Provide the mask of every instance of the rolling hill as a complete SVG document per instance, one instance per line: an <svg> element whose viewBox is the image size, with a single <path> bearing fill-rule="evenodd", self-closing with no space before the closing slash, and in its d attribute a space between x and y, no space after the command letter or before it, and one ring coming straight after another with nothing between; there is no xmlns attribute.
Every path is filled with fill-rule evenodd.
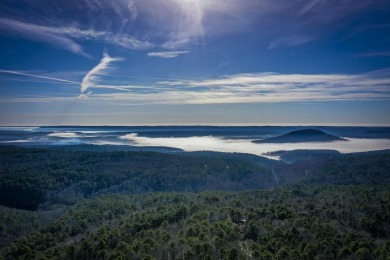
<svg viewBox="0 0 390 260"><path fill-rule="evenodd" d="M322 142L343 141L347 141L346 139L342 138L329 134L317 129L301 129L303 130L298 130L292 131L283 135L275 137L259 140L255 140L252 142L257 143L291 143L314 142Z"/></svg>

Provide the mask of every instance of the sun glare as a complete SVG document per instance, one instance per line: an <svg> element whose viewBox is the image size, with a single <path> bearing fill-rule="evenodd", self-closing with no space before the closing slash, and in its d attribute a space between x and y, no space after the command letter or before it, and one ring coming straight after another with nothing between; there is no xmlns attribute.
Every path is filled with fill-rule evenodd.
<svg viewBox="0 0 390 260"><path fill-rule="evenodd" d="M205 1L200 0L177 0L178 4L185 5L197 6L202 5L200 4Z"/></svg>

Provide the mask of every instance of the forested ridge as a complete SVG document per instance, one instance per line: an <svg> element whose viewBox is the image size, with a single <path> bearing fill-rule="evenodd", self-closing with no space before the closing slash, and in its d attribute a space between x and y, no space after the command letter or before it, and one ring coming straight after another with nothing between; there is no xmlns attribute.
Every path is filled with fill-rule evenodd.
<svg viewBox="0 0 390 260"><path fill-rule="evenodd" d="M55 149L31 149L7 146L0 146L0 204L0 258L9 259L357 259L387 259L390 254L390 155L389 151L341 155L332 153L328 156L311 156L309 151L294 153L288 156L292 163L274 161L252 155L215 153L210 152L169 154L150 152L130 152L120 151L106 152L78 151Z"/></svg>
<svg viewBox="0 0 390 260"><path fill-rule="evenodd" d="M109 192L117 192L124 189L128 192L134 193L154 191L199 191L212 189L219 190L238 190L264 188L272 186L274 181L269 173L263 167L233 158L212 158L208 157L176 155L152 152L104 152L70 151L43 149L29 149L17 147L0 147L0 204L7 206L25 209L34 209L39 205L47 201L55 203L73 203L81 197L87 197L96 192Z"/></svg>

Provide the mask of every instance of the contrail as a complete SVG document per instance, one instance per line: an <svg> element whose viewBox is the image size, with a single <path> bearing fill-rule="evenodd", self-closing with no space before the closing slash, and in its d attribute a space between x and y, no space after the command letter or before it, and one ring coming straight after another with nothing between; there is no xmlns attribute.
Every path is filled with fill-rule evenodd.
<svg viewBox="0 0 390 260"><path fill-rule="evenodd" d="M81 83L79 82L73 81L56 78L43 76L26 73L15 71L5 70L1 70L0 68L0 73L4 73L18 75L33 77L38 78L51 80L55 81L64 82L68 83L75 84L79 85Z"/></svg>

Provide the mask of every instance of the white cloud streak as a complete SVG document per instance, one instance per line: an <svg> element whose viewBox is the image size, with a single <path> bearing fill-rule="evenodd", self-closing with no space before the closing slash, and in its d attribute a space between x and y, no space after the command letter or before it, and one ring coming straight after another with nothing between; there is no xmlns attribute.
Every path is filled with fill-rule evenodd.
<svg viewBox="0 0 390 260"><path fill-rule="evenodd" d="M76 138L81 136L76 133L70 132L56 132L48 134L48 136L52 137L67 138Z"/></svg>
<svg viewBox="0 0 390 260"><path fill-rule="evenodd" d="M0 68L0 73L11 74L15 75L31 77L43 79L59 82L67 83L71 84L75 84L79 85L81 83L79 82L68 80L57 78L44 76L27 73L23 72L7 70L1 70Z"/></svg>
<svg viewBox="0 0 390 260"><path fill-rule="evenodd" d="M110 63L124 60L123 58L111 57L106 53L103 53L103 57L98 65L97 65L86 74L84 78L83 78L80 86L81 86L80 90L82 94L85 93L88 88L92 88L96 87L98 82L100 79L100 75L104 75L106 70L110 67Z"/></svg>
<svg viewBox="0 0 390 260"><path fill-rule="evenodd" d="M100 63L85 76L81 90L82 102L101 104L131 105L144 104L211 104L234 103L272 103L295 102L309 102L357 100L390 100L390 78L387 70L376 71L364 74L355 75L345 74L293 74L259 73L238 74L200 80L184 80L160 82L160 84L155 86L113 85L99 83L100 79L99 75L105 74L111 62L120 60L120 58L112 58L106 55ZM24 98L0 97L1 102L52 102L61 101L61 97L36 97ZM84 94L90 88L112 90L108 91ZM67 102L73 100L72 98L64 97L62 101Z"/></svg>
<svg viewBox="0 0 390 260"><path fill-rule="evenodd" d="M147 56L150 57L167 58L174 58L179 56L180 55L188 53L190 51L166 51L164 52L151 52L147 53Z"/></svg>
<svg viewBox="0 0 390 260"><path fill-rule="evenodd" d="M390 79L387 75L381 77L374 73L357 75L339 74L291 74L259 73L257 74L240 74L211 79L192 81L185 80L160 82L161 85L175 87L163 89L157 87L155 92L147 92L137 91L133 93L119 93L97 94L90 97L98 99L109 99L139 104L140 103L186 104L240 103L257 102L292 102L315 101L350 100L390 99ZM121 86L123 89L127 86Z"/></svg>
<svg viewBox="0 0 390 260"><path fill-rule="evenodd" d="M68 50L72 52L86 57L91 57L85 53L80 45L70 38L61 34L61 33L55 31L55 29L43 26L36 25L13 20L4 18L0 18L0 30L4 31L11 34L27 39L40 42L48 43L55 46Z"/></svg>
<svg viewBox="0 0 390 260"><path fill-rule="evenodd" d="M54 46L68 50L76 54L91 58L91 56L85 52L80 44L75 40L82 41L90 40L94 41L111 44L123 47L129 49L142 50L150 48L154 45L146 41L142 41L134 37L127 34L121 33L116 34L111 32L92 30L94 29L83 30L76 27L62 27L60 26L56 27L44 26L10 19L4 18L0 18L0 30L13 35L34 41L47 43Z"/></svg>

